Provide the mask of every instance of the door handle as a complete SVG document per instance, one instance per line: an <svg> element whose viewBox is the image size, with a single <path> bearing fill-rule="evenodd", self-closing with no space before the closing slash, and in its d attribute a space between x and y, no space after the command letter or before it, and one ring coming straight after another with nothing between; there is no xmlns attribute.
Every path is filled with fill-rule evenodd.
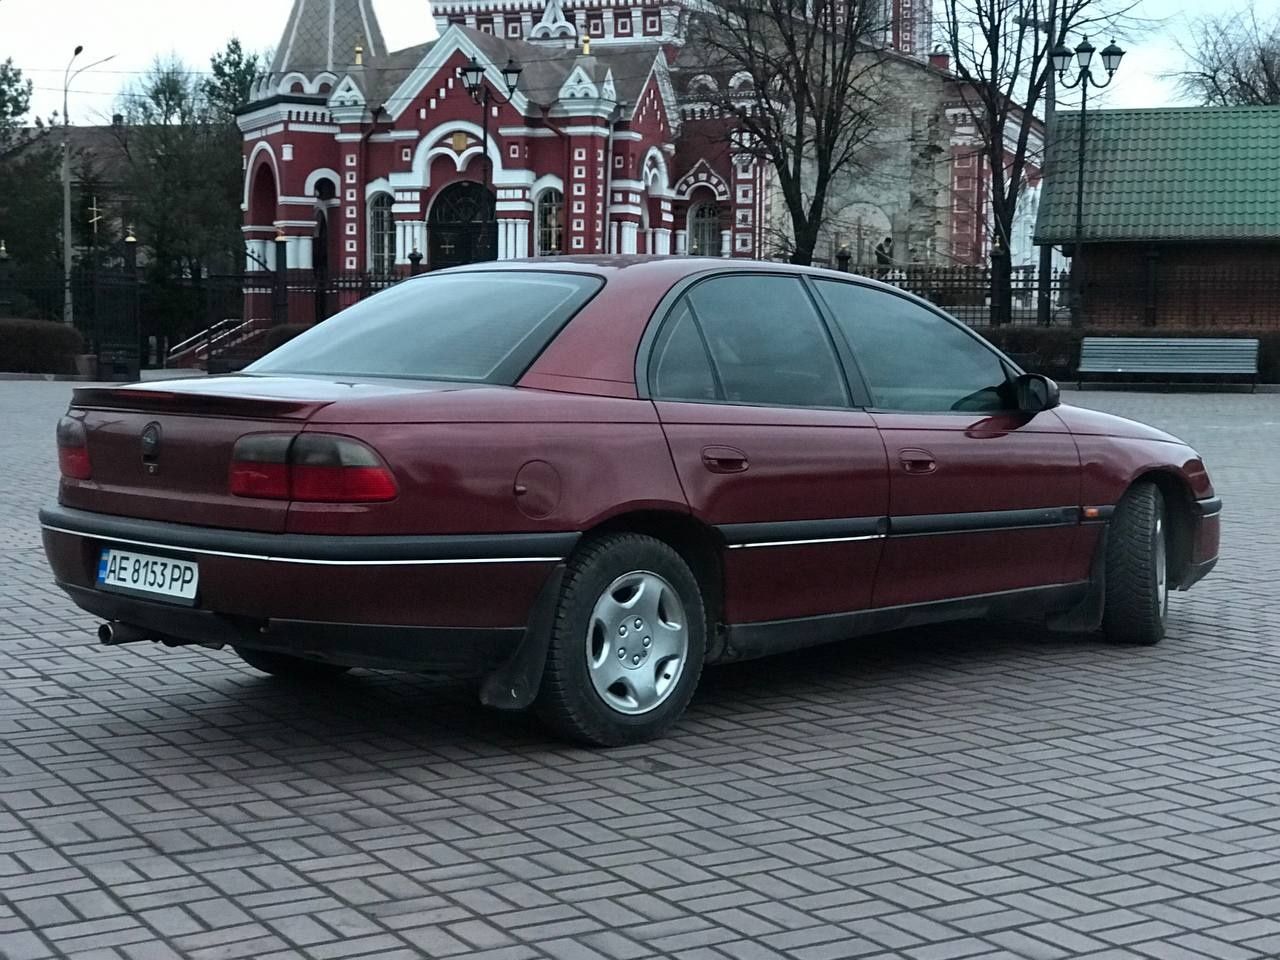
<svg viewBox="0 0 1280 960"><path fill-rule="evenodd" d="M702 449L702 459L704 466L712 473L737 473L746 471L750 465L746 454L736 448L721 446L709 446Z"/></svg>
<svg viewBox="0 0 1280 960"><path fill-rule="evenodd" d="M934 473L937 469L936 458L928 451L920 449L903 449L899 455L900 464L906 473L914 475L926 475Z"/></svg>

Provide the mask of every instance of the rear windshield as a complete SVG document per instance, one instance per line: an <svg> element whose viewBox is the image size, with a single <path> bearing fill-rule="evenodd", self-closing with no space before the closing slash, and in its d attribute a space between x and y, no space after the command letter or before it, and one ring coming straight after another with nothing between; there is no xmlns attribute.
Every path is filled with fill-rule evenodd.
<svg viewBox="0 0 1280 960"><path fill-rule="evenodd" d="M245 369L248 373L389 377L513 384L563 326L600 288L604 281L592 276L554 273L493 271L428 276L406 281L359 302L285 344Z"/></svg>

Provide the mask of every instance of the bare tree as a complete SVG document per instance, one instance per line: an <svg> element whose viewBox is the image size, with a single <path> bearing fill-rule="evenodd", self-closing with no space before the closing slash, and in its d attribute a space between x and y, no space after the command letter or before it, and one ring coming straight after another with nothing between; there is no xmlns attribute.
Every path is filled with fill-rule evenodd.
<svg viewBox="0 0 1280 960"><path fill-rule="evenodd" d="M1207 104L1224 106L1241 105L1280 105L1280 12L1270 20L1259 20L1256 9L1251 5L1249 10L1232 14L1210 15L1194 21L1192 42L1181 46L1188 68L1173 74L1184 93Z"/></svg>
<svg viewBox="0 0 1280 960"><path fill-rule="evenodd" d="M833 181L855 168L874 121L876 102L876 73L884 29L879 17L883 5L872 0L710 0L692 16L687 49L698 51L708 69L720 75L715 108L725 119L725 133L735 155L750 155L770 164L792 225L790 260L805 265L812 260L824 219Z"/></svg>
<svg viewBox="0 0 1280 960"><path fill-rule="evenodd" d="M1032 135L1042 123L1036 115L1043 105L1052 67L1050 51L1069 36L1089 32L1090 28L1113 22L1118 13L1106 0L943 0L945 37L960 97L974 124L988 188L992 231L991 298L993 323L1008 322L1012 311L1010 238L1017 207L1023 192L1028 162L1042 162L1042 158L1031 154Z"/></svg>

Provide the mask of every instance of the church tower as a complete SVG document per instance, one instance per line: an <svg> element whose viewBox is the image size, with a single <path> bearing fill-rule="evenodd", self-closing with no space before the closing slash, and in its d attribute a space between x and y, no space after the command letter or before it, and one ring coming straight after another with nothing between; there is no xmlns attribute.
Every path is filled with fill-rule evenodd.
<svg viewBox="0 0 1280 960"><path fill-rule="evenodd" d="M358 47L363 63L373 65L388 52L371 0L294 0L291 12L271 65L271 77L279 84L295 73L307 85L323 74L339 75L356 63ZM290 84L280 90L280 94L289 92Z"/></svg>

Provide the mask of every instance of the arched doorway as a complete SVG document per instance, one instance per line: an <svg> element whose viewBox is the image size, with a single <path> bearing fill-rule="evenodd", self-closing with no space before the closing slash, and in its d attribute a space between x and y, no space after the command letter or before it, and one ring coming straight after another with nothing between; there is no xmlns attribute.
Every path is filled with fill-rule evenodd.
<svg viewBox="0 0 1280 960"><path fill-rule="evenodd" d="M722 256L721 224L721 212L716 202L712 200L703 200L692 207L688 214L688 252L695 256Z"/></svg>
<svg viewBox="0 0 1280 960"><path fill-rule="evenodd" d="M453 184L441 191L431 208L428 220L429 267L434 270L477 262L497 259L497 229L493 194L479 183L472 180Z"/></svg>

